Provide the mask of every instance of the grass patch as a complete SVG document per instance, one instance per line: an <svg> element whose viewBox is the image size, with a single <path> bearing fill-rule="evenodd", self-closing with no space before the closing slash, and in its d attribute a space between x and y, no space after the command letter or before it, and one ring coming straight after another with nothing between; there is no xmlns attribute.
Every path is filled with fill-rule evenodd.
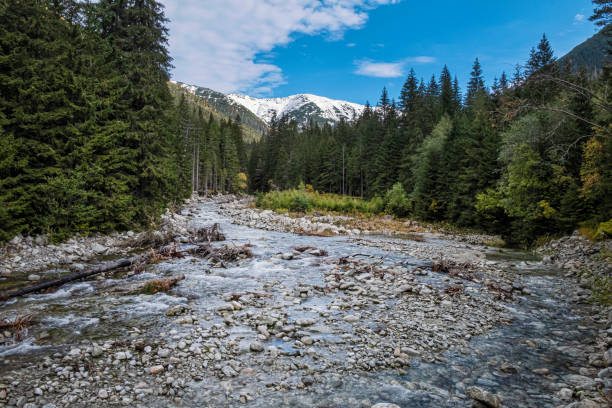
<svg viewBox="0 0 612 408"><path fill-rule="evenodd" d="M592 280L592 298L594 302L601 304L605 306L612 306L612 278L605 276L607 277L594 277Z"/></svg>
<svg viewBox="0 0 612 408"><path fill-rule="evenodd" d="M379 214L383 212L384 208L383 199L378 197L368 200L335 194L327 194L314 191L292 189L294 190L276 191L258 195L255 203L258 208L274 210L281 213L290 211L294 212L307 213L315 210L354 214Z"/></svg>
<svg viewBox="0 0 612 408"><path fill-rule="evenodd" d="M486 246L499 248L503 248L506 246L506 242L502 239L500 238L490 241L485 241L482 243Z"/></svg>

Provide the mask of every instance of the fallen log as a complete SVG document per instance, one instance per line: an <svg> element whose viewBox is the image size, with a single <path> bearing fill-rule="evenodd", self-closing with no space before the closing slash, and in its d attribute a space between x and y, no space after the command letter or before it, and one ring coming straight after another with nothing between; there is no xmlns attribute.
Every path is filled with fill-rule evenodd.
<svg viewBox="0 0 612 408"><path fill-rule="evenodd" d="M0 295L0 302L11 298L22 296L28 294L37 292L54 287L61 286L67 283L85 278L115 269L130 266L137 263L145 262L153 255L149 253L130 258L126 258L102 264L85 271L71 274L57 279L39 283L28 287L7 292Z"/></svg>
<svg viewBox="0 0 612 408"><path fill-rule="evenodd" d="M157 251L152 250L147 253L129 258L125 258L105 263L81 272L77 272L69 275L23 288L14 290L0 294L0 301L4 301L16 297L18 297L52 288L61 286L67 283L90 277L91 276L117 269L134 265L141 265L153 259L155 261L168 257L180 257L187 253L199 253L205 256L214 258L215 249L208 242L203 244L194 244L192 247L182 250L175 245L168 245L163 247ZM210 228L212 232L206 238L210 239L224 237L220 231L218 224L216 224ZM200 229L200 233L204 235L204 229Z"/></svg>

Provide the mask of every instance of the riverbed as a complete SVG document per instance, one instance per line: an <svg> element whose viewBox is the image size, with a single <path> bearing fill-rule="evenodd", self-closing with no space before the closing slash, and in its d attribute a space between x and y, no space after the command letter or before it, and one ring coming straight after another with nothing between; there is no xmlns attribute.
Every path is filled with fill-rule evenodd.
<svg viewBox="0 0 612 408"><path fill-rule="evenodd" d="M573 301L577 288L553 266L543 264L532 254L458 242L435 234L422 234L422 240L394 236L349 234L324 237L266 230L239 224L217 201L202 201L183 211L193 227L219 224L227 239L214 245L248 246L254 257L216 265L195 256L164 260L139 273L123 271L67 285L52 293L31 295L0 304L1 318L31 315L36 323L21 336L0 346L0 406L137 406L370 407L382 402L404 407L471 407L471 386L499 396L503 407L559 407L578 400L592 400L595 406L606 406L598 395L602 381L594 379L601 368L593 357L599 352L594 341L605 322L594 313L598 307ZM133 289L147 280L184 274L186 278L168 293L135 294ZM463 273L434 272L432 268L441 256L462 261ZM56 277L67 271L53 270L47 274Z"/></svg>

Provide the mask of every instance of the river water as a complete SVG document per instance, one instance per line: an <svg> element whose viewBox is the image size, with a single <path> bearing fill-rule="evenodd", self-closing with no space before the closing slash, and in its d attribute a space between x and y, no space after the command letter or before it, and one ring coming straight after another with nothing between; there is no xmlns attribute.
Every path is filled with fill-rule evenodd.
<svg viewBox="0 0 612 408"><path fill-rule="evenodd" d="M255 360L251 353L239 353L234 358L262 373L248 380L221 381L205 374L197 381L189 381L180 403L155 396L146 401L145 406L244 406L236 397L242 394L254 396L247 406L343 407L370 406L379 402L394 403L402 407L469 407L472 401L466 396L466 388L474 385L501 395L507 407L555 407L561 403L554 395L563 386L573 386L566 380L580 368L588 366L581 346L595 337L596 329L586 316L590 306L570 303L568 294L572 289L554 268L541 264L529 254L485 249L488 259L504 265L533 294L498 303L510 324L498 325L469 340L468 347L454 347L435 354L434 358L412 358L410 367L400 369L338 370L357 345L343 341L355 331L354 327L380 324L366 319L353 325L342 322L341 316L348 312L331 308L335 297L321 293L310 294L304 299L290 295L301 287L326 286L325 274L336 265L328 260L352 254L367 255L390 266L399 265L409 269L429 264L430 260L413 258L404 251L393 251L393 241L401 245L402 239L370 236L362 240L346 236L324 238L261 230L233 224L231 218L221 215L216 203L200 203L192 221L196 227L219 223L228 240L214 245L249 245L255 257L217 269L201 259L190 257L168 260L152 266L140 274L117 273L106 279L92 280L67 285L53 293L32 295L0 304L1 318L32 313L37 322L19 343L0 347L0 374L18 373L37 360L58 352L66 352L75 345L134 337L174 343L193 335L193 328L171 322L165 315L166 309L184 304L198 320L198 325L206 331L224 323L224 318L217 310L228 294L249 292L271 294L265 313L285 315L289 322L310 318L318 323L301 331L314 339L313 357L295 345L295 339L272 337L260 342L265 347L274 346L289 363L287 370L265 369L265 359ZM133 295L130 290L145 281L185 273L186 279L170 292L151 295ZM234 341L239 349L245 349L257 336L255 329L238 318L228 327L226 341ZM292 253L292 247L312 246L329 252L326 257L299 256L291 260L279 259L278 253ZM309 370L289 364L297 357L316 371L316 382L307 388L291 387ZM435 287L444 287L444 275L428 272L420 281ZM454 241L432 238L421 244L432 246L457 245ZM248 319L259 310L248 307L238 313ZM279 391L269 384L287 384L287 391ZM531 370L547 368L550 374L536 374ZM382 302L392 309L394 300L388 299ZM503 361L510 365L510 369L500 370ZM362 312L366 317L368 306L364 306ZM330 367L328 372L320 366L326 364ZM330 323L337 315L338 323ZM54 270L49 276L62 273Z"/></svg>

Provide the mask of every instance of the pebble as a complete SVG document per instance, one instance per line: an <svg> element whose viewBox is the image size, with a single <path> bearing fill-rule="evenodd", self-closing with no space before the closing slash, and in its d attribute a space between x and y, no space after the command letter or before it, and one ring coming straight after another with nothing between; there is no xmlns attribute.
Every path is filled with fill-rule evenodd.
<svg viewBox="0 0 612 408"><path fill-rule="evenodd" d="M163 372L164 370L164 366L162 365L156 365L151 367L150 366L149 371L150 373L156 375L154 374L159 374Z"/></svg>
<svg viewBox="0 0 612 408"><path fill-rule="evenodd" d="M260 352L264 350L264 348L262 344L257 342L253 342L255 343L251 343L249 347L251 351L256 352Z"/></svg>
<svg viewBox="0 0 612 408"><path fill-rule="evenodd" d="M497 395L484 390L478 387L469 387L467 390L468 395L473 399L484 404L488 407L493 408L501 408L501 402L502 404L501 398Z"/></svg>

